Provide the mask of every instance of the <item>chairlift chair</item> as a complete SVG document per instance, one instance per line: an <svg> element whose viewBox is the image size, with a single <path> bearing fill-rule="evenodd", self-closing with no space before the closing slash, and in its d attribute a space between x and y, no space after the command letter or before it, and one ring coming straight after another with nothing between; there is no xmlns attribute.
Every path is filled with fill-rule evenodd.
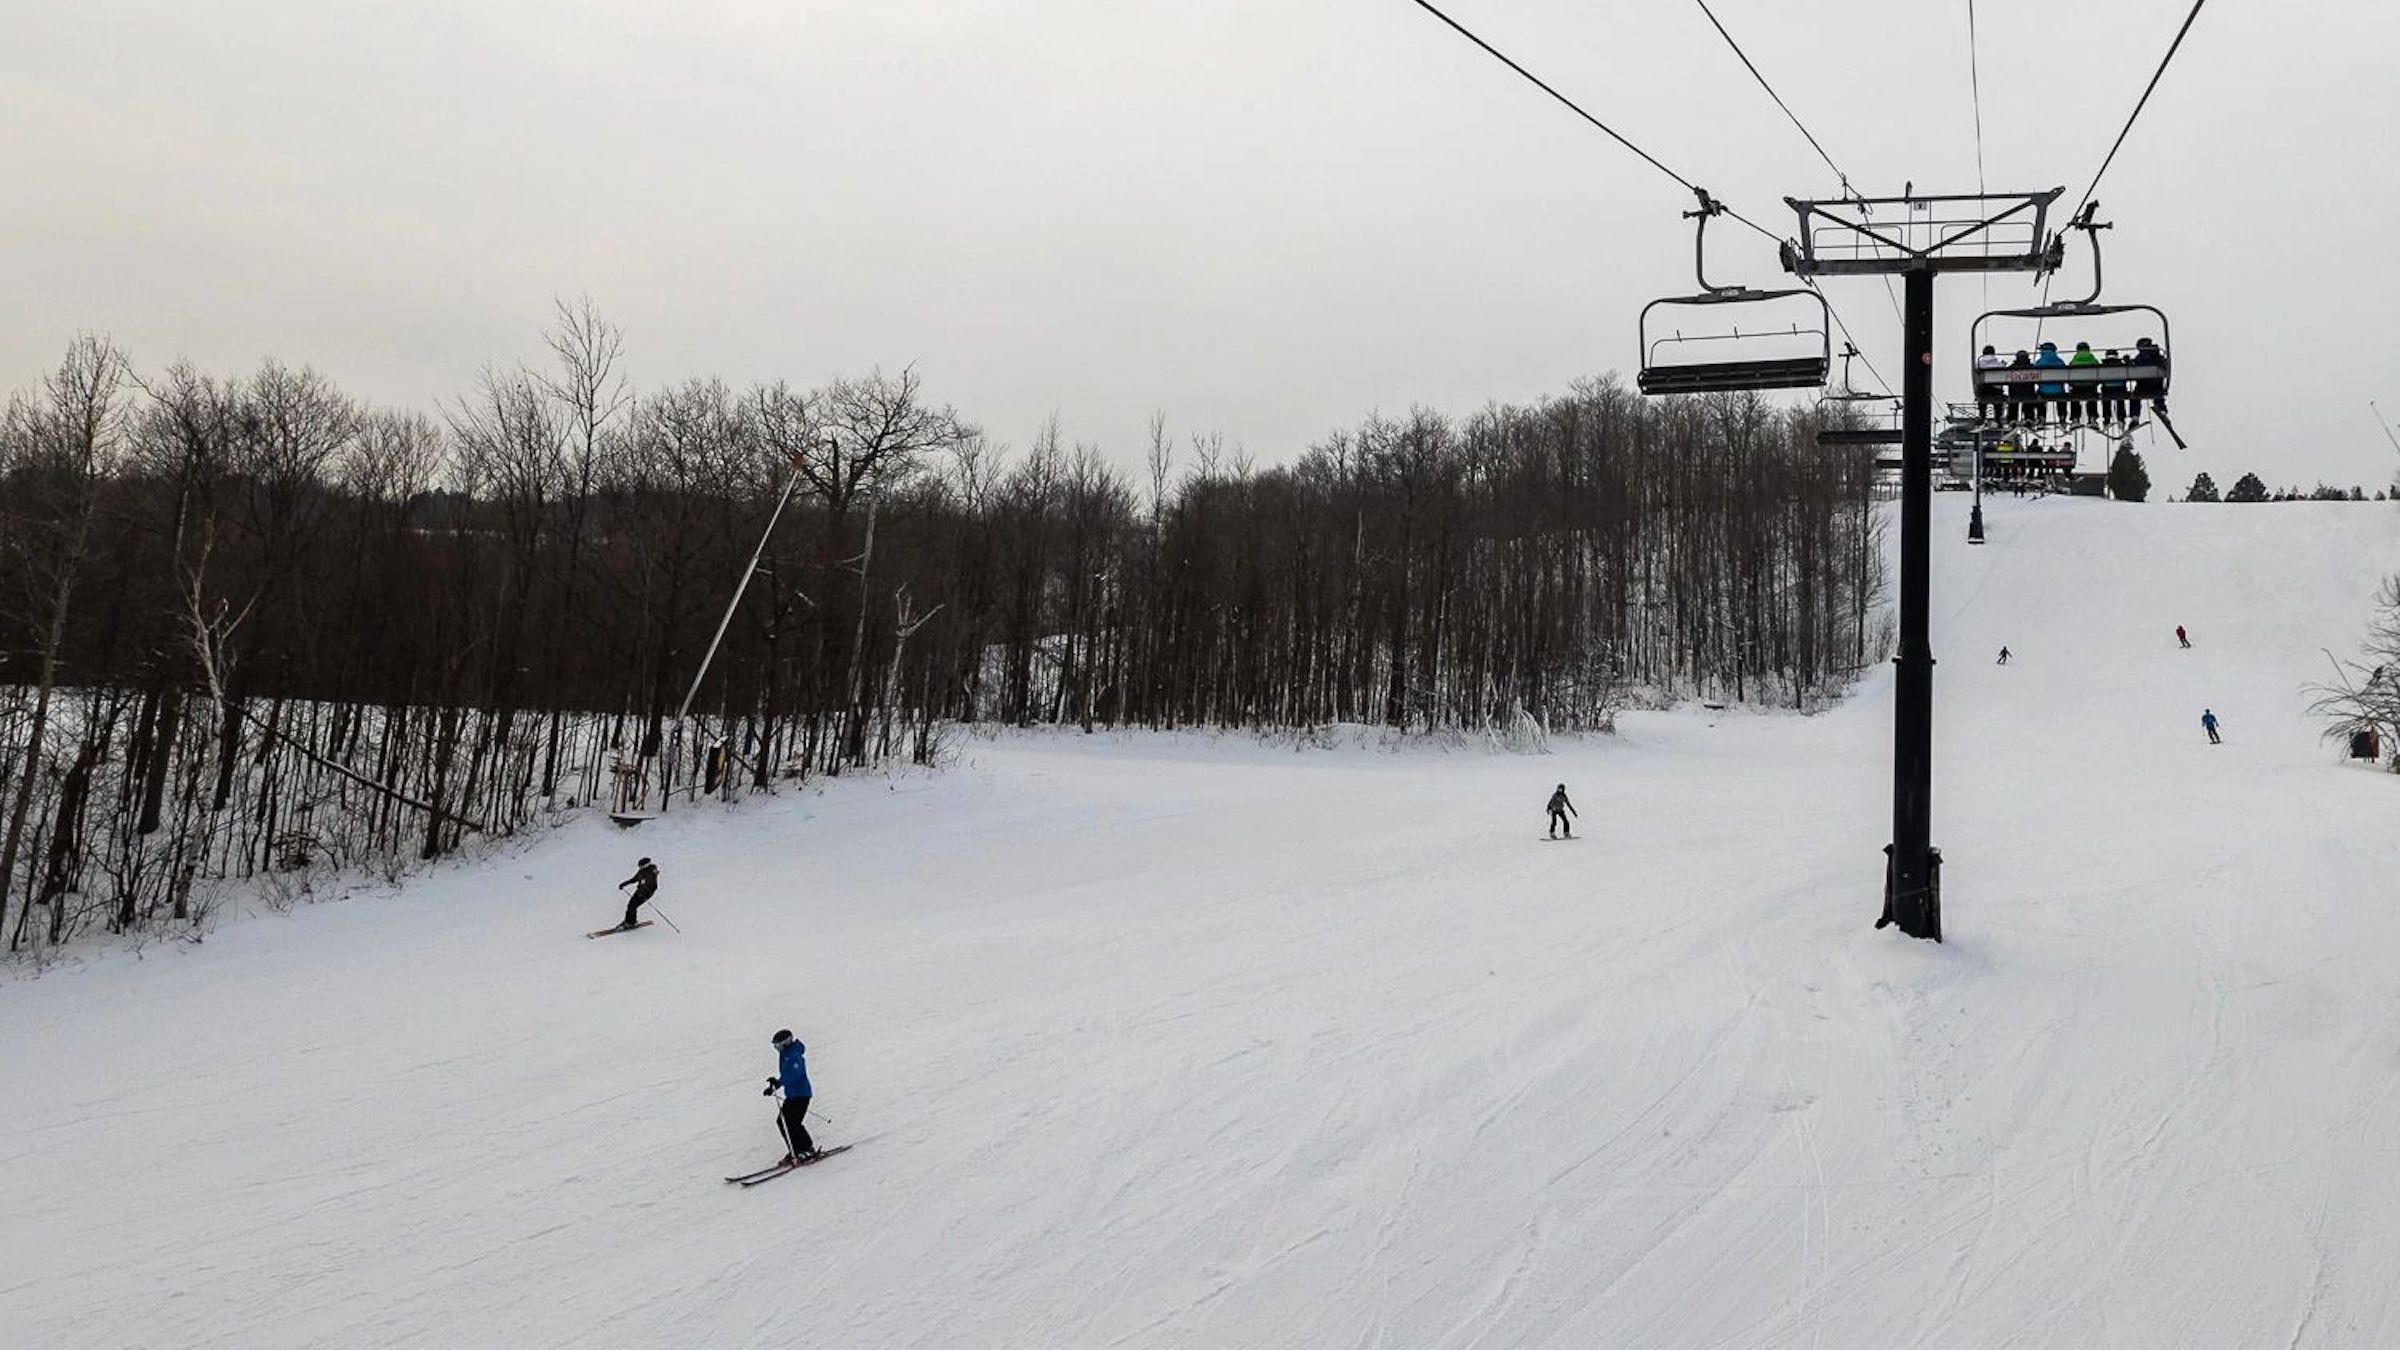
<svg viewBox="0 0 2400 1350"><path fill-rule="evenodd" d="M1991 310L1979 316L1969 328L1970 366L1977 406L2037 404L2045 408L2120 400L2131 409L2119 431L2138 421L2145 402L2179 449L2186 445L2164 414L2163 401L2169 390L2174 357L2167 314L2151 304L2101 304L2102 265L2097 232L2111 226L2093 222L2095 201L2068 226L2085 232L2094 253L2094 288L2089 296L2031 307ZM2158 325L2154 359L2127 357L2118 361L2069 367L1979 368L1973 359L1983 351L1985 326L1993 319L2075 320L2131 313L2149 314ZM2097 415L2087 419L2061 417L2062 423L2108 432L2111 419ZM2095 390L2104 385L2119 385L2125 392L2100 393ZM2042 385L2060 386L2059 392L2042 392Z"/></svg>
<svg viewBox="0 0 2400 1350"><path fill-rule="evenodd" d="M1817 409L1819 428L1815 439L1819 446L1896 446L1902 444L1901 402L1888 392L1872 394L1858 392L1851 378L1851 361L1859 355L1854 345L1846 342L1840 355L1844 365L1840 386L1827 388L1818 401ZM1862 413L1851 410L1861 404L1884 404L1883 408ZM1825 426L1829 419L1845 423L1839 426Z"/></svg>
<svg viewBox="0 0 2400 1350"><path fill-rule="evenodd" d="M1808 287L1765 290L1712 284L1705 277L1704 235L1708 220L1726 209L1703 189L1697 189L1701 208L1683 215L1696 219L1695 270L1702 291L1696 295L1663 297L1646 304L1637 321L1642 356L1636 386L1647 395L1811 388L1824 385L1831 364L1830 311L1822 296ZM1652 313L1662 307L1703 309L1720 316L1733 306L1755 306L1805 295L1819 310L1813 329L1795 322L1782 329L1766 328L1744 332L1738 324L1728 323L1729 332L1688 335L1671 326L1663 335L1653 336ZM1687 362L1660 362L1660 352L1682 350L1681 344L1717 342L1748 344L1747 350L1758 351L1762 341L1781 341L1793 338L1814 339L1814 355Z"/></svg>
<svg viewBox="0 0 2400 1350"><path fill-rule="evenodd" d="M1815 438L1818 445L1831 447L1850 446L1897 446L1903 443L1901 400L1882 395L1858 400L1830 399L1820 401L1820 426ZM1823 420L1827 405L1832 404L1838 410L1843 403L1873 401L1889 404L1885 409L1864 413L1842 413L1843 420L1859 419L1855 425L1825 426Z"/></svg>

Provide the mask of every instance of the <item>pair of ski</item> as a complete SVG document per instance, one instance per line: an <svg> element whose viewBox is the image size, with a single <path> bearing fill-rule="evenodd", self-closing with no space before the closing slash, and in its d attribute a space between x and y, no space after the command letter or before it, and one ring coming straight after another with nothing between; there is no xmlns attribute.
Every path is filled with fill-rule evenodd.
<svg viewBox="0 0 2400 1350"><path fill-rule="evenodd" d="M640 928L651 926L652 920L643 920L629 927L620 925L587 933L586 937L595 939Z"/></svg>
<svg viewBox="0 0 2400 1350"><path fill-rule="evenodd" d="M725 1177L728 1183L737 1184L746 1188L767 1182L849 1150L854 1145L844 1144L819 1151L808 1158L797 1162L779 1162L766 1168L747 1174Z"/></svg>

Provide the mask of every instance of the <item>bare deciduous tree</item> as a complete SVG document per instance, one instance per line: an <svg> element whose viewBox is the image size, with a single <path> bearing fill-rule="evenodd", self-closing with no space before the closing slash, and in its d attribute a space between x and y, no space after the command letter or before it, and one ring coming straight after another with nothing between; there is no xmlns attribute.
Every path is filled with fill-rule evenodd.
<svg viewBox="0 0 2400 1350"><path fill-rule="evenodd" d="M101 490L124 449L127 426L123 393L129 381L125 357L106 339L88 335L78 338L35 397L13 399L0 417L0 472L14 485L0 535L5 537L26 580L26 626L40 636L33 703L0 847L0 922L4 922L27 821L37 790L61 661ZM29 893L10 939L11 950L20 944L33 897Z"/></svg>

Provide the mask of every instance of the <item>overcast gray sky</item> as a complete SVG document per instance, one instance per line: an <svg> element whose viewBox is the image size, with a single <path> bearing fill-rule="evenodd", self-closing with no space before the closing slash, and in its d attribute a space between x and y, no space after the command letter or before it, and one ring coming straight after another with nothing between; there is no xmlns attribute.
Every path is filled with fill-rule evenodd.
<svg viewBox="0 0 2400 1350"><path fill-rule="evenodd" d="M553 296L587 294L627 330L634 377L647 387L697 374L815 383L833 373L916 362L932 389L1005 441L1022 442L1045 415L1131 464L1153 408L1180 434L1212 428L1271 463L1370 410L1532 399L1586 373L1636 364L1635 312L1647 297L1692 289L1683 191L1401 0L78 0L0 4L0 264L8 274L0 385L28 385L81 329L110 332L151 368L180 355L230 373L268 356L318 366L367 399L426 407L465 388L480 363L534 357ZM2201 18L2103 185L2111 299L2155 302L2174 318L2177 422L2195 448L2149 447L2154 479L2179 492L2194 471L2379 485L2400 466L2366 402L2400 416L2400 253L2393 246L2400 6L2356 0L2217 0ZM1445 7L1672 166L1771 228L1787 228L1781 195L1831 193L1834 177L1684 0L1453 0ZM1976 179L1965 0L1711 0L1717 14L1862 191L1970 190ZM2084 188L2188 6L2184 0L1983 4L1980 25L1986 178L1994 189ZM1876 366L1898 379L1896 309L1876 280L1827 283ZM1957 393L1983 281L1941 282L1943 389ZM1766 241L1732 228L1711 256L1717 278L1777 284ZM1990 284L1995 305L2034 299L2014 277Z"/></svg>

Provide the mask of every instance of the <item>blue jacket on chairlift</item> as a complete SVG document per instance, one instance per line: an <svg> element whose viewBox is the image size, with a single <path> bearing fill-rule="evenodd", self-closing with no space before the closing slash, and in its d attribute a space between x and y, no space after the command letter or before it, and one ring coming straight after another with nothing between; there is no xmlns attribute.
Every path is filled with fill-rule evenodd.
<svg viewBox="0 0 2400 1350"><path fill-rule="evenodd" d="M2055 368L2064 369L2068 363L2059 355L2055 342L2042 342L2032 363L2034 367L2044 369ZM2037 394L2051 396L2063 395L2065 391L2064 383L2043 382L2036 385Z"/></svg>

